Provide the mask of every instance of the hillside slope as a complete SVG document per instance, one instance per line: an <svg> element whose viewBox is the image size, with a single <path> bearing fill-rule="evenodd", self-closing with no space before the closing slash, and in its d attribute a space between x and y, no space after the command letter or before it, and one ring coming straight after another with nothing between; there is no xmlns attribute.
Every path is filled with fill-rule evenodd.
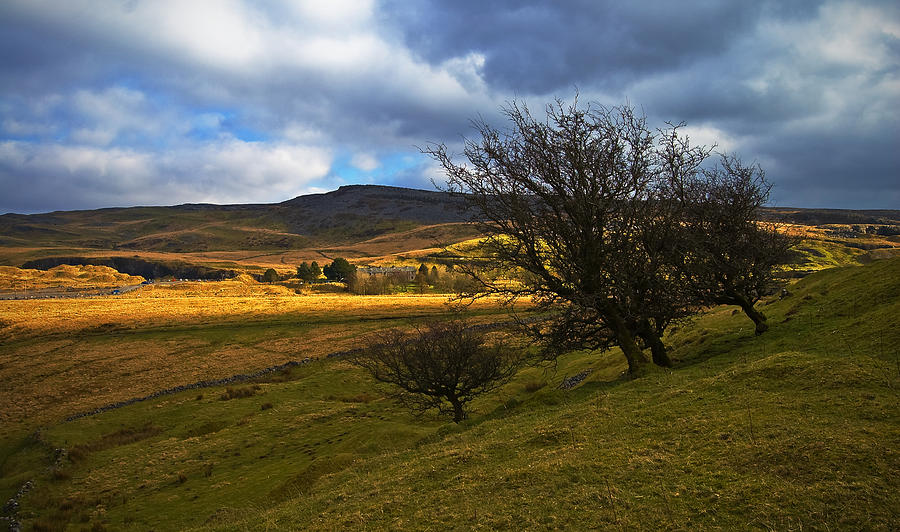
<svg viewBox="0 0 900 532"><path fill-rule="evenodd" d="M590 362L600 376L571 393L547 389L460 428L449 427L412 448L357 462L339 472L320 478L311 490L276 507L255 512L239 522L210 527L223 530L235 526L257 529L274 526L290 529L378 528L657 529L842 529L897 530L900 525L900 357L900 259L865 266L835 269L812 275L795 285L792 296L765 307L774 329L760 337L753 336L747 320L728 309L718 309L670 338L680 360L680 368L636 380L604 382L602 355Z"/></svg>
<svg viewBox="0 0 900 532"><path fill-rule="evenodd" d="M7 214L0 217L0 247L73 247L105 250L183 252L267 249L296 249L317 245L330 245L361 241L392 232L408 230L418 226L462 221L465 215L459 210L460 202L443 193L391 187L352 185L327 193L302 196L277 204L219 205L194 204L169 207L140 207L58 212L32 215Z"/></svg>
<svg viewBox="0 0 900 532"><path fill-rule="evenodd" d="M323 360L243 389L181 393L47 428L21 452L68 448L22 500L23 518L48 529L65 522L127 530L344 529L720 529L843 529L896 530L900 524L900 411L896 408L900 386L900 258L858 267L837 268L812 274L793 285L790 296L763 305L773 329L758 338L744 315L717 307L668 337L678 368L629 381L621 377L625 363L619 351L571 353L554 368L523 370L508 386L475 404L476 414L460 427L436 418L416 419L391 404L362 372L337 359ZM573 390L558 389L562 379L589 371L587 379Z"/></svg>

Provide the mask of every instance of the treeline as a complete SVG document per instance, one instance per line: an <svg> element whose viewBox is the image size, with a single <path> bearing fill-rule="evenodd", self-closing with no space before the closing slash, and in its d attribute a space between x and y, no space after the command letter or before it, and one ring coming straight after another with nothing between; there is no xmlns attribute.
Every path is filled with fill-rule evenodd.
<svg viewBox="0 0 900 532"><path fill-rule="evenodd" d="M453 266L445 266L441 272L435 264L430 267L422 263L411 278L408 273L399 271L373 274L358 273L352 277L348 285L349 292L360 295L384 295L405 292L425 293L430 292L459 294L469 292L474 289L474 279L463 272L454 271Z"/></svg>
<svg viewBox="0 0 900 532"><path fill-rule="evenodd" d="M475 287L475 280L466 273L454 270L453 265L443 266L441 270L435 265L428 266L423 263L418 267L359 268L342 257L338 257L322 268L316 261L300 263L294 274L282 275L272 268L255 277L259 282L271 283L298 280L307 285L325 282L344 283L348 292L359 295L384 295L400 293L464 293L471 292Z"/></svg>

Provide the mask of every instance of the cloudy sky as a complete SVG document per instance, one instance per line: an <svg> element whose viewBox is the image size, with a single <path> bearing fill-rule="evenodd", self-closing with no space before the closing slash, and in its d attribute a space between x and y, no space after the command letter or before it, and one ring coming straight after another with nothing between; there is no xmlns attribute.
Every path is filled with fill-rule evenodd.
<svg viewBox="0 0 900 532"><path fill-rule="evenodd" d="M195 202L230 203L275 202L356 182L431 188L430 179L441 175L415 148L431 142L459 143L476 115L497 121L499 107L514 97L538 108L554 97L570 99L578 89L582 101L640 106L653 124L686 121L693 139L760 163L775 186L772 204L784 206L900 209L900 3L889 1L725 1L707 0L630 2L590 0L532 2L520 1L313 0L309 1L173 0L3 0L0 4L0 213Z"/></svg>

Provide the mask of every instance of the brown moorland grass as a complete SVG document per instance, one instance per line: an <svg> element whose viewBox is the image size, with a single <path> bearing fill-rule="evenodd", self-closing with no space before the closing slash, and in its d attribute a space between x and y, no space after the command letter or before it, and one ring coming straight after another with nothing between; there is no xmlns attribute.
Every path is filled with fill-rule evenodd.
<svg viewBox="0 0 900 532"><path fill-rule="evenodd" d="M343 294L297 295L283 287L237 282L185 284L147 287L127 296L74 299L0 301L0 393L0 424L11 426L34 425L162 389L203 380L221 378L308 357L317 358L336 351L358 347L359 336L383 327L408 325L412 321L448 313L447 295L354 296ZM474 312L491 314L497 311L497 302L483 301L473 307Z"/></svg>

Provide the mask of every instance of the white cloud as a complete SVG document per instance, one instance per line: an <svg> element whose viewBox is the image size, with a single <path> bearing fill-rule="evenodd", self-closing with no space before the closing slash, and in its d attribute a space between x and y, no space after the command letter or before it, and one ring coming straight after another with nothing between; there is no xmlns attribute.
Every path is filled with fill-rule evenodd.
<svg viewBox="0 0 900 532"><path fill-rule="evenodd" d="M695 146L704 146L711 147L715 146L715 151L732 153L738 148L740 144L739 140L724 130L708 124L701 124L693 125L689 124L680 130L680 133L689 137L691 144Z"/></svg>
<svg viewBox="0 0 900 532"><path fill-rule="evenodd" d="M377 158L373 154L367 153L356 153L351 160L351 165L358 169L366 172L370 172L378 168L380 164Z"/></svg>
<svg viewBox="0 0 900 532"><path fill-rule="evenodd" d="M63 98L76 117L65 116L60 119L69 142L95 146L178 146L184 137L244 136L269 142L333 147L337 151L359 152L411 150L420 143L468 131L468 118L479 111L490 112L498 107L481 74L485 59L481 53L469 53L434 66L411 52L400 38L385 27L373 1L362 0L255 3L230 0L219 2L165 0L114 4L100 10L93 0L70 0L60 4L48 0L10 1L14 9L40 21L48 33L64 32L87 44L88 66L99 60L128 58L116 68L127 73L135 64L144 83L129 81L128 86L109 85L106 71L98 71L103 83L81 88ZM360 169L374 169L372 161L365 161ZM235 111L225 118L218 111Z"/></svg>
<svg viewBox="0 0 900 532"><path fill-rule="evenodd" d="M77 90L67 98L69 114L74 115L76 122L84 125L73 130L70 136L72 142L103 146L112 143L120 137L134 136L158 140L186 133L192 126L189 119L179 116L174 110L164 108L150 101L144 92L120 86L113 86L100 90ZM215 118L209 115L200 115L199 120L203 123L214 124Z"/></svg>
<svg viewBox="0 0 900 532"><path fill-rule="evenodd" d="M292 122L282 129L280 133L282 137L288 141L299 144L318 144L324 142L325 136L323 132L308 125Z"/></svg>
<svg viewBox="0 0 900 532"><path fill-rule="evenodd" d="M318 27L342 30L367 23L373 16L374 0L331 0L327 1L307 0L305 1L289 2L288 6L293 12L299 21L305 21Z"/></svg>
<svg viewBox="0 0 900 532"><path fill-rule="evenodd" d="M129 149L30 143L15 141L0 142L0 188L10 193L1 209L11 209L17 199L22 206L34 203L34 195L49 194L45 201L63 202L66 208L94 208L113 205L166 204L190 202L240 203L281 201L305 192L316 185L316 181L326 177L331 167L332 154L326 149L285 144L266 144L242 141L232 138L188 146L163 153Z"/></svg>
<svg viewBox="0 0 900 532"><path fill-rule="evenodd" d="M213 181L231 178L234 184L241 183L236 187L251 194L280 200L285 198L282 194L295 189L298 185L323 177L328 173L331 165L331 154L325 149L292 145L241 141L236 139L227 139L215 143L207 144L196 150L177 152L172 163L178 170L188 160L196 161L190 165L199 171L201 179Z"/></svg>
<svg viewBox="0 0 900 532"><path fill-rule="evenodd" d="M461 57L454 57L444 62L441 67L458 81L464 87L471 92L481 92L486 90L487 88L484 78L483 70L485 65L485 58L484 54L477 52L473 52Z"/></svg>
<svg viewBox="0 0 900 532"><path fill-rule="evenodd" d="M82 144L98 145L103 146L110 144L115 138L116 134L116 130L101 128L80 128L73 131L70 135L70 139L77 143Z"/></svg>

